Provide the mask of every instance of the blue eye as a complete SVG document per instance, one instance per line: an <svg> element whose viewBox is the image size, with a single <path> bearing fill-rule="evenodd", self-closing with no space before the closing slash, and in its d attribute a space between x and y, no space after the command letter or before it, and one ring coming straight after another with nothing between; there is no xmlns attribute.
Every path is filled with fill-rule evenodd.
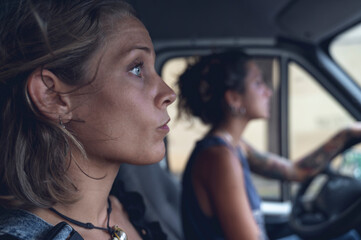
<svg viewBox="0 0 361 240"><path fill-rule="evenodd" d="M143 65L143 63L140 63L138 64L131 69L130 72L135 75L135 76L140 77L142 76L141 72Z"/></svg>

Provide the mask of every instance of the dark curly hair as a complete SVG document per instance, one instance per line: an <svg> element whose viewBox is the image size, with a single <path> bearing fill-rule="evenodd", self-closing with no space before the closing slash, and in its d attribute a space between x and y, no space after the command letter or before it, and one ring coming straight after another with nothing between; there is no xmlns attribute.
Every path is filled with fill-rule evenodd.
<svg viewBox="0 0 361 240"><path fill-rule="evenodd" d="M199 117L205 124L209 124L215 126L222 122L225 112L224 93L228 90L234 90L240 93L244 93L245 89L245 82L244 80L247 73L246 65L252 58L239 50L229 50L224 52L211 54L206 56L202 56L197 59L195 63L189 63L187 68L183 74L179 76L178 83L179 90L178 107L180 114L180 116L185 113L188 117L193 116Z"/></svg>
<svg viewBox="0 0 361 240"><path fill-rule="evenodd" d="M70 178L66 174L69 163L65 160L70 150L70 146L76 146L82 150L74 135L40 113L30 99L27 92L27 78L36 69L45 68L51 71L65 83L72 86L76 89L89 84L95 76L89 76L86 63L91 57L104 43L105 39L116 22L127 16L136 17L133 8L125 2L117 0L3 0L0 3L0 147L0 201L3 206L28 208L37 207L51 207L55 202L69 203L75 200L77 190Z"/></svg>

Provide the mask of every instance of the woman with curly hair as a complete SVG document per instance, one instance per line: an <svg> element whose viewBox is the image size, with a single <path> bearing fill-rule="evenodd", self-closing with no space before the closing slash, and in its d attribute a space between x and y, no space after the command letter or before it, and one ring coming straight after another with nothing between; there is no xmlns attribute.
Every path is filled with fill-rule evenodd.
<svg viewBox="0 0 361 240"><path fill-rule="evenodd" d="M190 65L179 78L178 83L180 91L179 102L179 110L189 116L198 117L204 123L210 125L210 130L202 140L198 141L187 164L183 177L182 208L183 227L187 239L230 240L254 240L267 239L263 217L260 207L261 200L253 184L251 177L251 171L266 177L290 181L301 181L317 173L326 166L331 159L351 144L361 140L361 127L359 123L341 131L322 146L307 156L295 162L287 160L280 156L270 153L264 153L255 149L242 138L242 134L248 123L253 119L268 118L270 111L269 103L272 91L264 82L261 70L253 59L240 51L233 50L200 57L195 63Z"/></svg>

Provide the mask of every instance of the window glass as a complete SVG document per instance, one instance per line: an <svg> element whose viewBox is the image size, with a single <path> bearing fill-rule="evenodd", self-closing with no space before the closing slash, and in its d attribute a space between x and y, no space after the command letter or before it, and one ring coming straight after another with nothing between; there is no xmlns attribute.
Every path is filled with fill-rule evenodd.
<svg viewBox="0 0 361 240"><path fill-rule="evenodd" d="M289 137L290 141L289 143L290 149L289 153L291 159L296 160L308 153L327 140L339 130L347 126L354 121L354 120L344 108L323 88L315 81L315 79L296 63L293 62L289 64Z"/></svg>
<svg viewBox="0 0 361 240"><path fill-rule="evenodd" d="M360 24L341 34L331 43L330 48L330 52L332 56L335 60L361 87L361 70L360 66L361 58L361 24Z"/></svg>
<svg viewBox="0 0 361 240"><path fill-rule="evenodd" d="M289 63L289 150L290 158L294 161L299 159L317 148L340 130L348 126L356 120L323 88L315 81L315 79L296 63ZM350 150L340 154L333 159L332 164L332 168L342 174L352 177L361 178L361 158L360 143ZM291 190L292 194L295 194L299 185L293 182ZM312 189L310 195L314 194Z"/></svg>
<svg viewBox="0 0 361 240"><path fill-rule="evenodd" d="M169 123L170 132L167 136L167 146L168 162L170 170L176 175L180 176L184 169L189 156L194 146L195 142L199 139L208 131L208 127L204 125L196 118L190 119L178 119L178 110L177 112L178 99L168 107L168 112L172 121ZM178 95L179 91L176 85L178 77L186 69L187 63L187 58L175 58L166 62L162 70L162 77L164 80L176 93Z"/></svg>
<svg viewBox="0 0 361 240"><path fill-rule="evenodd" d="M314 78L295 62L291 62L288 67L289 71L289 151L291 160L297 160L320 145L341 129L355 121L349 114L325 89L320 86ZM180 177L183 171L190 154L197 140L199 140L210 129L195 118L191 119L177 119L177 101L169 107L169 113L172 120L170 126L171 130L167 137L168 143L168 162L171 172ZM273 130L272 124L277 124L277 111L272 111L270 121L262 120L253 120L247 127L243 136L252 145L256 148L262 151L272 151L272 144L274 144L275 134L280 134ZM185 69L187 65L187 58L175 58L166 62L162 70L162 78L178 93L176 82L178 77ZM258 191L263 198L279 199L280 195L280 182L259 177L253 176L256 187ZM267 69L265 72L265 78L274 89L274 94L273 98L278 98L279 79L278 68L278 60L271 58L271 64L260 61L262 69ZM361 159L361 151L356 149L353 152L340 155L333 162L334 168L343 169L350 172L350 163L356 159ZM271 109L277 110L277 104L272 100ZM361 174L358 167L358 172L354 170L354 175ZM345 165L340 168L341 164Z"/></svg>
<svg viewBox="0 0 361 240"><path fill-rule="evenodd" d="M266 151L275 152L278 150L277 143L275 142L277 131L273 131L276 129L275 125L278 125L277 114L278 105L275 101L279 87L279 60L275 58L255 58L256 63L258 64L263 73L263 77L265 81L273 91L273 95L271 99L271 111L270 118L266 120L264 119L252 120L247 127L244 134L244 137L252 146L261 151ZM280 181L266 178L253 174L253 180L258 192L263 199L272 200L278 200L281 196Z"/></svg>
<svg viewBox="0 0 361 240"><path fill-rule="evenodd" d="M197 140L200 140L209 129L209 127L203 124L197 118L187 119L177 119L178 113L177 108L178 100L167 108L172 120L169 125L171 130L167 137L167 146L168 162L170 170L177 176L181 176L193 148ZM267 121L263 120L254 120L249 123L243 135L246 141L253 145L257 149L264 151L268 148L268 128ZM173 88L176 93L179 93L176 84L178 76L185 70L187 63L192 58L174 58L166 62L162 70L162 78ZM255 184L261 196L268 197L279 197L279 186L277 181L264 180L263 178L254 177ZM263 66L269 66L268 70L264 74L269 75L264 78L272 85L272 79L275 75L271 71L275 67L272 61L268 64L260 60L259 64Z"/></svg>

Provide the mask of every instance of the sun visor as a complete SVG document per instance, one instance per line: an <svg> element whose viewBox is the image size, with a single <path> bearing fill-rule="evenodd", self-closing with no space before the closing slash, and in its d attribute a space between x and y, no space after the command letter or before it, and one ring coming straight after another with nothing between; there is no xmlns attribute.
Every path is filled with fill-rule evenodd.
<svg viewBox="0 0 361 240"><path fill-rule="evenodd" d="M308 42L317 43L333 36L341 30L354 24L357 20L361 18L361 0L356 0L296 0L291 2L278 14L276 21L278 22L281 32L295 38L296 39Z"/></svg>

